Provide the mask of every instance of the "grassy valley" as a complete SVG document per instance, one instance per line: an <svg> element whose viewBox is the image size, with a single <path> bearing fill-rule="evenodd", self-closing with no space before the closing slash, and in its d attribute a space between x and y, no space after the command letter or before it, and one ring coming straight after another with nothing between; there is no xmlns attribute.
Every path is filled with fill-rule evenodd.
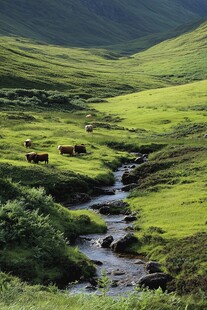
<svg viewBox="0 0 207 310"><path fill-rule="evenodd" d="M206 79L207 74L206 61L206 34L207 23L204 22L195 29L190 30L174 39L168 40L153 47L144 52L125 57L121 56L116 53L105 50L89 49L72 49L48 45L35 44L35 42L17 38L1 37L0 56L2 60L0 66L0 71L1 77L0 86L7 88L25 87L42 89L59 90L85 98L94 97L100 97L104 98L147 89L157 88L199 80Z"/></svg>
<svg viewBox="0 0 207 310"><path fill-rule="evenodd" d="M45 18L57 10L57 1L44 2L45 8L38 16L39 3L20 1L17 9L12 2L7 3L2 0L1 40L0 53L0 176L0 255L0 309L88 309L161 309L183 309L202 310L207 307L206 291L207 267L206 245L207 227L206 209L207 205L206 187L207 113L206 101L207 77L207 21L196 19L205 15L206 7L204 1L195 2L183 1L155 1L149 10L149 1L131 1L127 4L123 1L105 2L102 6L96 1L72 1L65 11L66 1L59 2L58 18L66 19L78 9L83 28L92 35L87 37L83 31L80 37L76 37L76 32L65 35L70 25L77 26L77 34L81 31L73 18L69 21L59 41L55 40L60 29L50 28L50 22ZM97 187L114 184L113 171L122 163L132 161L135 155L129 152L148 153L148 161L138 166L129 174L130 182L137 184L127 198L131 211L137 213L133 227L137 243L127 249L128 253L145 256L147 260L160 261L163 270L171 275L173 279L167 288L168 292L146 290L141 293L139 289L125 297L109 298L104 287L100 296L70 295L66 289L69 282L83 279L91 279L95 274L95 265L72 244L78 235L106 231L106 225L98 214L87 210L72 211L71 207L78 201L88 200ZM87 154L59 155L58 145L73 145L82 143L86 146ZM33 151L39 153L44 152L49 154L49 163L28 163L24 154ZM19 19L32 8L35 12L33 20ZM28 151L22 143L29 137L32 141L32 146ZM136 34L135 27L145 19L149 21ZM89 123L93 124L94 133L87 133L84 128ZM175 30L171 29L182 22L191 22ZM105 23L110 26L103 36L99 36L105 27ZM95 42L103 48L86 48L87 44L95 47ZM153 30L152 25L155 21L158 28ZM129 38L127 47L122 41ZM157 3L161 14L157 17ZM126 36L130 29L131 37ZM43 31L47 23L47 32ZM45 23L40 22L41 16Z"/></svg>
<svg viewBox="0 0 207 310"><path fill-rule="evenodd" d="M187 4L183 5L183 1L179 0L174 2L167 0L162 1L156 0L152 2L148 0L140 1L131 0L126 2L118 0L100 2L96 0L81 0L77 1L73 0L68 1L62 0L29 1L21 0L11 1L1 0L0 25L0 33L4 35L15 35L30 38L51 44L57 44L71 46L98 46L108 44L120 43L128 40L133 39L157 32L169 30L193 19L199 19L207 9L206 4L201 0L197 1L193 0L191 6ZM196 10L194 6L198 6L201 10Z"/></svg>

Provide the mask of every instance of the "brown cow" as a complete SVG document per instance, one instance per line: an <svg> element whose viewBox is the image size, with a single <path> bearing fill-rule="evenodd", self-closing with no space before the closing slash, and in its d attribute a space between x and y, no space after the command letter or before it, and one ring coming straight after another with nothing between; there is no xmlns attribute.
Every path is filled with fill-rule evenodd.
<svg viewBox="0 0 207 310"><path fill-rule="evenodd" d="M32 160L34 160L34 156L35 157L37 153L35 152L31 152L26 154L25 153L26 158L29 163L31 163Z"/></svg>
<svg viewBox="0 0 207 310"><path fill-rule="evenodd" d="M24 145L26 148L30 148L32 144L32 143L31 139L27 139L24 141Z"/></svg>
<svg viewBox="0 0 207 310"><path fill-rule="evenodd" d="M86 153L86 148L84 144L80 144L82 145L75 145L74 148L74 152L79 154L82 153Z"/></svg>
<svg viewBox="0 0 207 310"><path fill-rule="evenodd" d="M74 150L73 146L69 145L59 145L58 148L59 152L61 155L64 154L69 154L71 157L73 154L73 150Z"/></svg>
<svg viewBox="0 0 207 310"><path fill-rule="evenodd" d="M49 156L48 153L43 153L39 154L36 154L33 159L34 163L38 164L40 160L40 162L45 162L45 164L48 164L49 160Z"/></svg>

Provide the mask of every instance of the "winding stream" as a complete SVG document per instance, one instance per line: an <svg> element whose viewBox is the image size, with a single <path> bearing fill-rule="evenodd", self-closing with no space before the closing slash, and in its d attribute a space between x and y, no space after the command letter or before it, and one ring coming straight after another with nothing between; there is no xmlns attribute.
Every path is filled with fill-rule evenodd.
<svg viewBox="0 0 207 310"><path fill-rule="evenodd" d="M125 235L132 226L132 224L125 221L124 220L125 215L107 215L109 216L102 215L107 225L107 232L103 234L93 234L79 237L76 242L76 246L78 246L80 251L86 255L90 260L99 261L103 264L97 267L97 275L99 276L104 272L111 280L113 284L109 289L108 294L114 296L132 291L139 279L141 277L146 274L143 262L139 257L132 257L125 255L121 255L114 252L110 249L101 247L98 240L110 235L112 235L115 240ZM77 205L72 209L88 209L91 205L101 203L117 200L122 200L127 197L127 193L121 190L123 186L121 179L122 175L126 169L130 169L130 165L119 168L114 174L115 178L115 185L103 188L107 190L115 190L115 195L103 195L94 198L89 202ZM83 283L73 286L69 291L73 293L84 292L90 292L91 284Z"/></svg>

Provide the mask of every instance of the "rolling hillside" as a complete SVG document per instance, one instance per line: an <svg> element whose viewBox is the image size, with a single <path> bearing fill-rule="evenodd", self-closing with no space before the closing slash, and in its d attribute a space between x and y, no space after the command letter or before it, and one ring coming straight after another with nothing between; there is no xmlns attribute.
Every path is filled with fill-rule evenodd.
<svg viewBox="0 0 207 310"><path fill-rule="evenodd" d="M153 310L176 310L180 309L197 310L207 309L207 212L206 176L207 172L207 119L207 0L0 0L0 151L0 269L0 310L37 309L99 309L130 310L134 309ZM161 263L161 271L169 274L172 279L166 291L140 291L113 299L107 296L108 285L124 285L121 281L109 283L108 273L101 276L100 281L94 278L96 261L91 261L80 253L77 246L71 247L77 236L107 231L106 225L99 215L89 210L70 210L72 205L88 200L104 186L111 185L114 181L113 173L121 163L130 163L134 169L124 172L125 184L132 189L126 199L135 218L126 231L134 234L137 239L126 251L134 256ZM102 290L101 295L69 295L70 283L80 279L88 279L92 285L95 280ZM59 154L57 146L84 144L88 152L81 154ZM26 162L29 151L49 154L49 164ZM146 155L147 160L136 166L135 156ZM32 141L31 149L25 149L23 141L29 137ZM87 133L84 128L87 123L93 124L93 133ZM130 283L129 290L133 290L134 283ZM67 288L66 293L57 288Z"/></svg>
<svg viewBox="0 0 207 310"><path fill-rule="evenodd" d="M146 89L155 88L184 83L207 78L207 40L206 36L207 28L207 21L195 28L177 37L158 44L142 53L138 53L128 57L121 57L117 54L103 49L88 49L66 48L36 43L25 39L1 37L0 55L1 59L0 68L0 76L1 74L0 86L5 88L20 87L59 90L68 92L79 95L86 98L91 97L107 97L134 92Z"/></svg>
<svg viewBox="0 0 207 310"><path fill-rule="evenodd" d="M168 0L147 0L143 1L129 0L130 1L116 0L107 1L89 0L51 0L37 1L29 0L0 0L0 33L4 35L16 35L34 39L54 44L62 44L70 46L87 46L91 45L95 46L118 43L155 33L169 30L182 24L201 17L207 14L207 3L202 0L185 1L183 0L172 1Z"/></svg>

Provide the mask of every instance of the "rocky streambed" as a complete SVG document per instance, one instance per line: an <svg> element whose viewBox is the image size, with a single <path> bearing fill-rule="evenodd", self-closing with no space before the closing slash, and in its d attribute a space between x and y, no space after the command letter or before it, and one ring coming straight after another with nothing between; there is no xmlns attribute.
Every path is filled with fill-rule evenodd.
<svg viewBox="0 0 207 310"><path fill-rule="evenodd" d="M125 164L114 173L115 181L114 186L104 187L103 194L93 198L88 202L76 205L72 209L92 209L101 214L107 225L107 232L104 234L93 234L79 237L76 241L76 245L82 253L83 253L97 265L97 276L99 277L104 274L109 279L109 289L108 293L111 295L115 295L131 291L133 287L135 287L142 276L146 274L143 258L127 255L122 251L116 251L115 249L117 240L123 240L127 235L129 239L133 231L132 224L137 215L131 215L129 211L127 203L122 201L127 197L127 191L123 190L122 176L127 171L131 170L134 165L130 164ZM88 283L84 282L71 287L70 291L74 293L83 292L81 291L88 292L98 290L96 279L91 279ZM107 240L111 241L106 246ZM114 243L114 250L112 248Z"/></svg>
<svg viewBox="0 0 207 310"><path fill-rule="evenodd" d="M165 286L167 279L163 278L163 273L159 274L160 270L159 266L156 266L153 275L148 275L145 260L143 257L128 255L125 252L125 247L131 243L135 242L135 238L133 235L133 221L136 219L137 213L131 214L127 203L123 201L127 196L127 192L125 187L122 182L123 180L123 175L127 173L136 166L135 165L129 164L125 164L114 173L115 179L115 184L112 186L102 188L103 194L93 198L88 202L76 205L72 209L92 209L101 214L107 225L107 232L104 234L94 234L81 236L76 240L76 244L81 252L97 265L97 278L91 279L87 283L85 282L79 283L70 287L70 293L91 292L100 292L99 282L98 278L104 277L108 284L108 294L114 296L127 293L135 288L143 277L152 277L152 282L156 281L156 277L161 278L161 283L163 280Z"/></svg>

